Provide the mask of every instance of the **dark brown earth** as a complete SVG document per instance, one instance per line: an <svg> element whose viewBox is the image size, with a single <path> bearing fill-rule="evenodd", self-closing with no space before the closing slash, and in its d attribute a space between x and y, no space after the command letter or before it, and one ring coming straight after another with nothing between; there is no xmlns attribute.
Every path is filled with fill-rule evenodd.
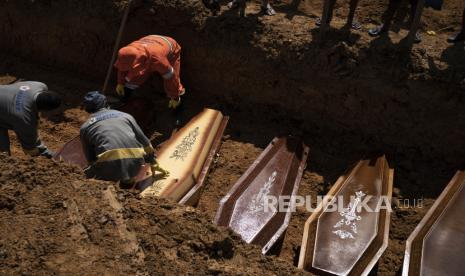
<svg viewBox="0 0 465 276"><path fill-rule="evenodd" d="M224 273L231 275L249 274L285 275L300 272L281 259L261 255L260 249L250 245L244 245L238 237L228 231L219 229L213 225L208 216L190 207L183 207L164 200L142 201L136 195L117 188L112 183L84 179L77 168L62 164L56 164L46 159L10 158L1 154L0 159L0 228L2 232L0 239L0 275L46 275L57 274L104 275L195 274L199 275Z"/></svg>
<svg viewBox="0 0 465 276"><path fill-rule="evenodd" d="M206 106L217 108L232 117L220 154L208 178L206 188L198 207L203 219L184 229L202 229L205 219L212 220L222 197L275 135L289 133L301 135L312 150L299 194L310 195L324 194L335 180L359 159L385 154L395 171L395 199L423 199L423 208L406 208L401 200L392 216L389 248L380 260L379 269L380 275L395 275L401 268L405 241L457 169L464 168L465 115L463 111L465 84L465 44L450 45L445 42L447 36L457 31L465 3L460 0L446 1L443 12L425 10L422 30L436 30L452 26L434 36L423 35L424 41L409 52L402 51L399 42L406 33L402 13L388 39L372 39L364 32L355 32L347 38L339 29L332 29L330 35L323 40L319 38L314 22L321 12L321 0L302 1L297 11L291 8L288 1L274 1L278 16L270 18L258 16L258 6L255 2L248 5L247 18L241 19L225 9L217 16L212 16L198 1L153 0L137 2L132 12L124 38L124 44L145 34L157 33L169 35L177 39L183 47L183 80L188 89L186 118L192 116ZM41 126L42 139L54 150L76 135L87 115L78 107L84 92L100 89L110 57L121 14L120 6L127 1L32 1L0 1L0 81L7 82L12 77L44 81L52 89L66 96L66 105L60 114L46 114ZM139 92L154 101L157 111L152 141L157 144L166 139L173 128L159 79L155 78ZM297 261L304 224L309 214L299 209L293 217L278 259L289 264L274 272L291 273L291 267ZM160 207L160 203L142 203L124 192L123 208L129 208L133 201L149 206L135 216L145 221L175 213L173 226L193 221L189 211L183 221L184 208L172 206L173 213ZM357 16L366 29L378 23L387 1L361 1ZM7 259L18 270L41 266L40 254L26 246L11 251L29 256L25 266L19 259ZM136 270L152 272L157 268L137 265L133 255L129 266L124 257L105 268L106 260L99 262L104 269L115 267L119 272ZM175 262L165 255L178 256L179 267L184 269L189 263L174 251L161 247L145 257L164 258L173 265L168 268L174 271ZM340 29L347 12L347 1L338 1L333 26ZM141 231L132 229L138 238L154 244L157 228ZM50 183L43 197L71 193L56 183ZM90 199L103 192L93 192L93 187L78 179L80 192ZM35 229L43 226L41 215L33 214L31 220L17 222ZM247 270L234 262L218 261L210 256L208 250L201 252L224 267ZM122 250L116 245L117 250L95 254L91 258L115 258ZM50 169L49 175L68 173L68 167L56 166ZM77 271L81 269L81 262L72 262L66 269ZM243 246L238 242L238 255L257 254L254 250L241 252ZM253 259L247 259L246 267L260 269ZM62 225L53 230L57 237L66 232ZM21 151L15 143L13 155L22 157ZM101 247L111 250L112 246L101 243L93 249ZM219 232L219 236L234 240L230 235ZM31 232L23 233L32 239L38 236ZM62 243L51 239L43 244ZM17 245L5 237L10 247ZM199 259L201 270L207 264ZM166 239L171 239L172 232L166 232Z"/></svg>

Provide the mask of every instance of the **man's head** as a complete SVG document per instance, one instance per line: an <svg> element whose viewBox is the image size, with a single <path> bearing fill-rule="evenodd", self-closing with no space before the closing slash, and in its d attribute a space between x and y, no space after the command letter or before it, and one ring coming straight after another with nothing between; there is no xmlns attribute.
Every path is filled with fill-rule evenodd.
<svg viewBox="0 0 465 276"><path fill-rule="evenodd" d="M91 91L93 92L88 92L84 98L83 104L84 108L88 113L92 113L96 112L101 109L106 107L107 103L106 96L102 94L98 91Z"/></svg>
<svg viewBox="0 0 465 276"><path fill-rule="evenodd" d="M37 95L36 102L36 104L38 111L48 111L53 110L60 107L62 100L61 96L53 92L49 91L45 92L43 92Z"/></svg>

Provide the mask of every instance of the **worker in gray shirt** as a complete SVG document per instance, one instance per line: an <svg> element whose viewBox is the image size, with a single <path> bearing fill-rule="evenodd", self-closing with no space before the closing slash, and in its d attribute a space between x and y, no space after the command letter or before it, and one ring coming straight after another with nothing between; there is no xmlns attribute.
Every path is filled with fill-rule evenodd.
<svg viewBox="0 0 465 276"><path fill-rule="evenodd" d="M132 187L135 183L135 178L141 170L141 168L146 162L151 164L152 172L157 171L167 174L167 172L160 168L156 160L155 152L149 140L145 135L135 120L130 114L106 108L106 97L100 93L95 91L87 93L83 102L84 109L91 114L89 119L83 124L80 130L80 137L85 155L90 167L86 169L86 175L91 178L113 181L120 181L122 187Z"/></svg>
<svg viewBox="0 0 465 276"><path fill-rule="evenodd" d="M10 154L10 142L8 134L8 130L14 130L25 153L31 156L37 156L41 155L51 159L53 155L41 141L38 135L39 112L44 111L49 111L58 108L61 104L61 97L52 92L49 92L47 87L44 83L28 81L29 82L19 82L8 85L0 85L0 152L5 152Z"/></svg>

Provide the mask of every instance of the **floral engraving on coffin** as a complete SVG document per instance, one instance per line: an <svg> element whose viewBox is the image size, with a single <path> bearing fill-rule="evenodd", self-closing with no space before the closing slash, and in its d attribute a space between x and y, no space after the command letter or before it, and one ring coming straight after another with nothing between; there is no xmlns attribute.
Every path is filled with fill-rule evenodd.
<svg viewBox="0 0 465 276"><path fill-rule="evenodd" d="M332 232L337 235L341 239L355 239L355 235L358 233L357 222L362 220L362 217L357 214L362 211L357 209L358 205L361 203L363 198L367 195L361 191L355 193L355 197L356 196L354 200L350 202L347 208L345 208L339 213L342 219L336 223L333 227L339 229Z"/></svg>
<svg viewBox="0 0 465 276"><path fill-rule="evenodd" d="M177 145L175 150L171 156L169 157L171 158L175 158L176 160L180 160L184 161L184 160L193 149L193 146L195 143L199 134L199 127L196 127L194 130L190 131L188 135L183 138L182 142L178 145Z"/></svg>
<svg viewBox="0 0 465 276"><path fill-rule="evenodd" d="M250 213L254 214L261 211L264 211L265 197L269 195L270 193L271 188L275 182L276 180L277 173L278 172L274 171L265 184L260 190L258 194L256 196L250 203L247 208Z"/></svg>

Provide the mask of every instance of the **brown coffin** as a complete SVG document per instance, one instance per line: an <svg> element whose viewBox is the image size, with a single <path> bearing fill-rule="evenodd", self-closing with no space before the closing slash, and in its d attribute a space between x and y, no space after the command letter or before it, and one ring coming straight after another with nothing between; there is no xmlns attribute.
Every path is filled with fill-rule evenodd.
<svg viewBox="0 0 465 276"><path fill-rule="evenodd" d="M392 193L393 170L390 170L385 157L377 158L375 165L371 165L368 160L360 161L348 175L341 176L325 198L306 222L299 261L299 268L318 274L329 275L367 275L371 270L387 247L388 239L390 213L387 209L390 205ZM378 204L383 203L380 211L370 212L365 208L359 208L366 201L366 206L375 211ZM341 206L336 210L330 210L331 203ZM383 201L380 196L386 196Z"/></svg>
<svg viewBox="0 0 465 276"><path fill-rule="evenodd" d="M295 196L307 161L309 149L297 138L289 137L287 138L275 138L248 170L244 174L233 187L229 193L221 200L219 209L216 215L216 224L222 226L228 226L243 238L244 242L256 244L262 247L262 253L266 254L283 235L288 226L291 215L290 209L286 212L265 211L264 202L267 196Z"/></svg>
<svg viewBox="0 0 465 276"><path fill-rule="evenodd" d="M203 182L220 144L222 136L229 118L222 115L219 111L211 109L203 109L205 110L195 117L184 127L173 135L171 139L164 143L162 147L157 154L157 160L161 167L162 167L170 172L170 176L164 179L156 180L153 185L139 186L142 191L140 196L145 197L155 196L169 198L184 204L195 205L198 200Z"/></svg>
<svg viewBox="0 0 465 276"><path fill-rule="evenodd" d="M459 170L414 231L407 240L404 260L403 275L465 275L465 172Z"/></svg>
<svg viewBox="0 0 465 276"><path fill-rule="evenodd" d="M81 142L79 136L74 138L63 146L60 150L56 152L53 158L55 160L77 165L83 169L87 167L88 163L84 154Z"/></svg>

